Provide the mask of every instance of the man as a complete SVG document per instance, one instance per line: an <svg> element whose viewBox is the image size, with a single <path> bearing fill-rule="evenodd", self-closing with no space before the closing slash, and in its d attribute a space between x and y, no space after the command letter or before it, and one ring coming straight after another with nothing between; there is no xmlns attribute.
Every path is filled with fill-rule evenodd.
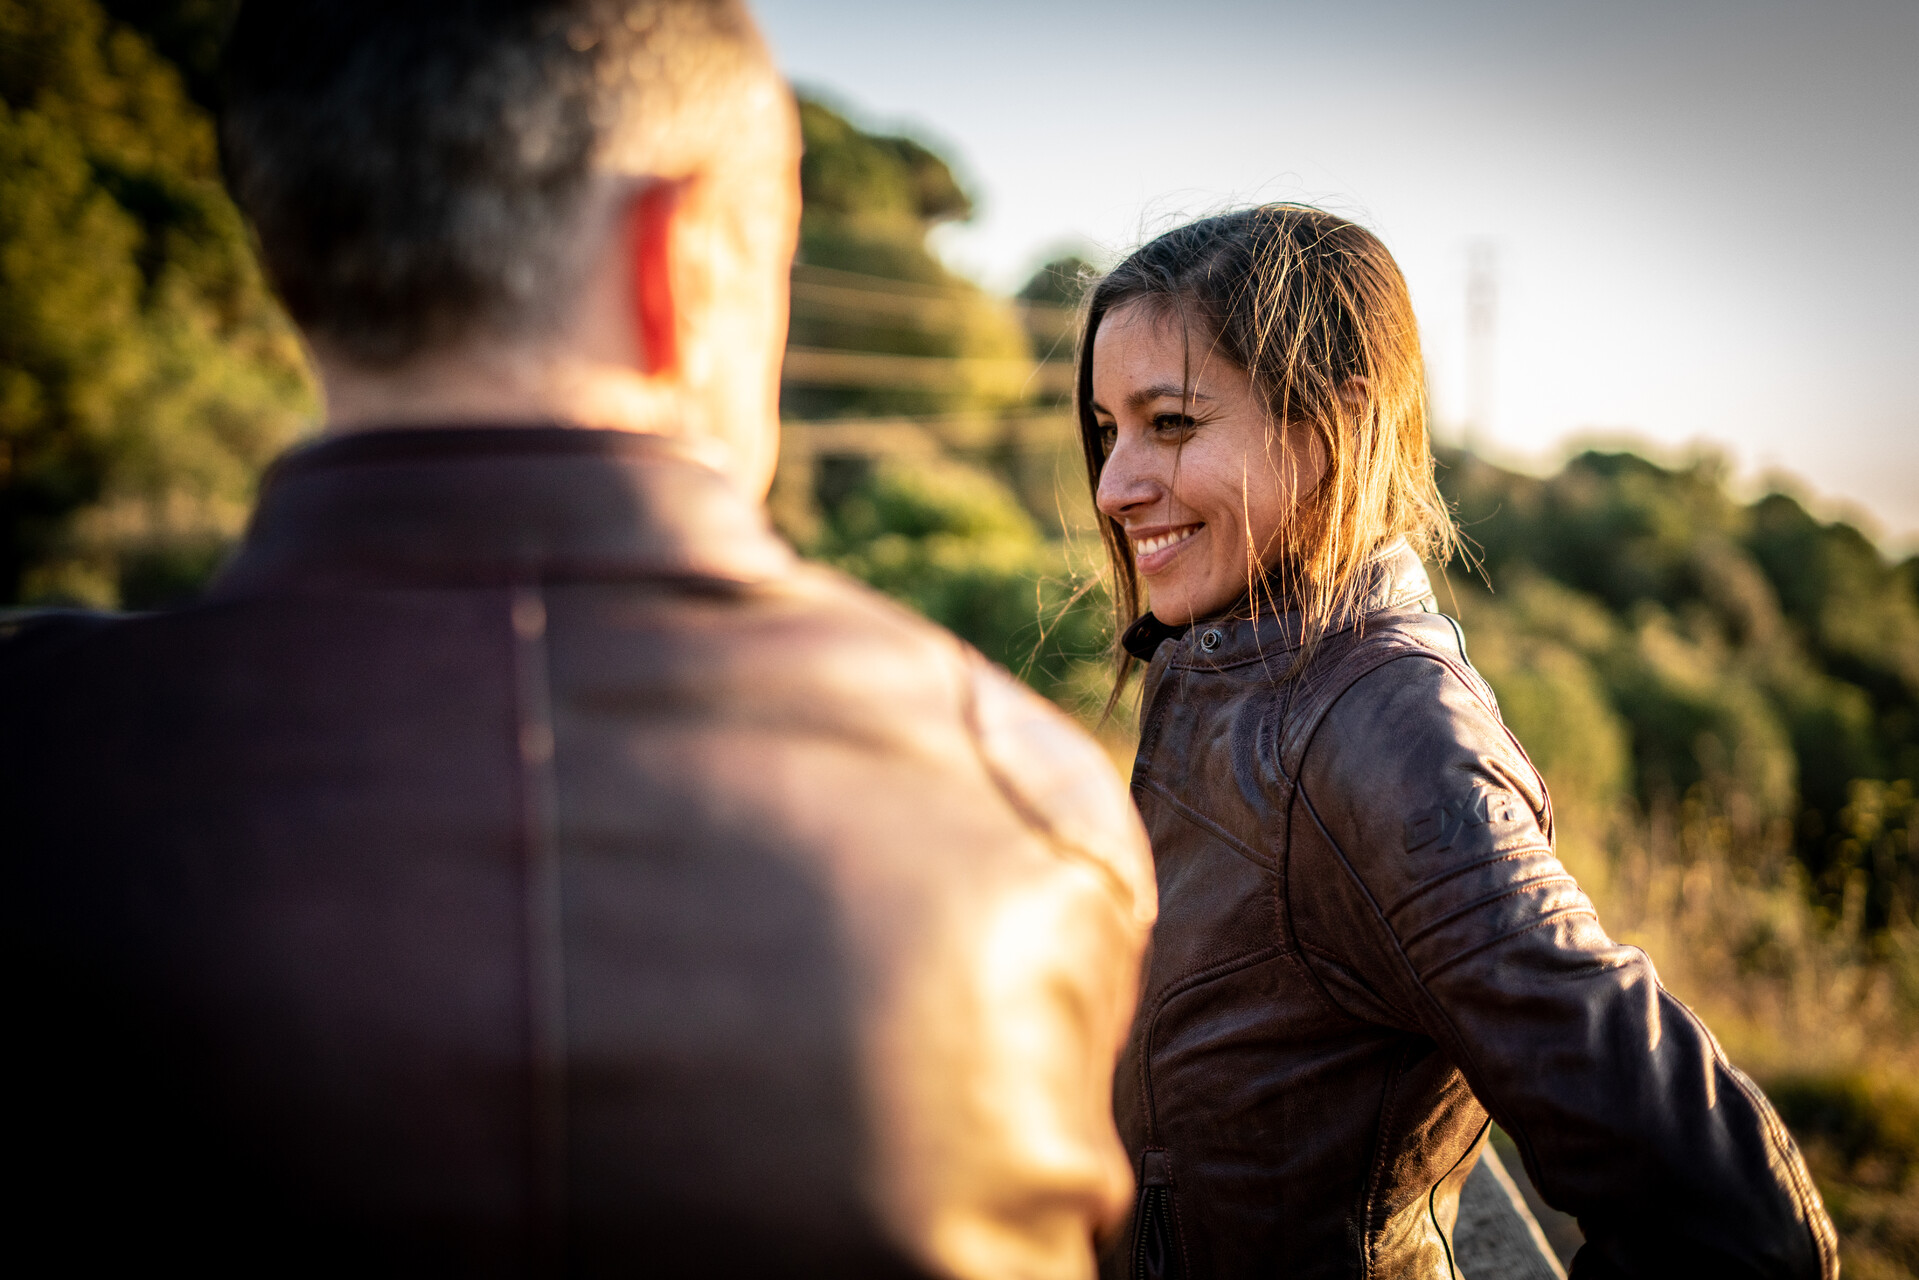
<svg viewBox="0 0 1919 1280"><path fill-rule="evenodd" d="M1096 748L1057 714L940 631L795 557L768 533L761 506L776 461L778 373L798 204L795 110L744 12L724 2L278 0L244 10L233 39L225 141L231 178L326 388L326 435L276 465L240 552L200 604L164 615L16 621L0 647L0 829L6 832L17 1071L15 1170L34 1181L23 1229L82 1264L186 1262L213 1272L1086 1276L1093 1232L1124 1211L1132 1180L1109 1119L1110 1078L1156 903L1148 853L1124 791Z"/></svg>

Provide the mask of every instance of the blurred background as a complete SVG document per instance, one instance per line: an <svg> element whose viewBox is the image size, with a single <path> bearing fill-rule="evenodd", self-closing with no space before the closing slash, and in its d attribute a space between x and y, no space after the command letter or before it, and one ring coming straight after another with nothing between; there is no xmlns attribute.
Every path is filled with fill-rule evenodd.
<svg viewBox="0 0 1919 1280"><path fill-rule="evenodd" d="M1405 266L1423 322L1444 486L1484 565L1435 566L1506 716L1552 785L1560 849L1617 937L1639 944L1765 1086L1806 1146L1857 1277L1919 1275L1919 461L1919 226L1919 7L1907 0L1555 3L1194 4L884 5L857 0L769 0L756 6L803 99L805 211L783 401L788 431L772 509L793 542L949 625L1079 716L1129 765L1132 708L1104 718L1111 632L1068 401L1075 304L1087 277L1159 228L1251 199L1309 199L1377 228ZM0 606L158 607L192 597L238 537L265 463L318 424L315 386L217 175L215 63L233 0L0 0ZM1547 1218L1562 1249L1577 1229Z"/></svg>

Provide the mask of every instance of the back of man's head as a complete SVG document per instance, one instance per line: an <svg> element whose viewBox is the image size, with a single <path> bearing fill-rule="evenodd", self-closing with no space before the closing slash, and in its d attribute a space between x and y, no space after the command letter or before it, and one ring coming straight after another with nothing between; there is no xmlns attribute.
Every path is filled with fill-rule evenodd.
<svg viewBox="0 0 1919 1280"><path fill-rule="evenodd" d="M708 259L730 245L739 261L673 264L680 328L698 330L705 310L779 310L791 239L794 138L790 100L739 0L258 0L244 7L229 45L224 150L231 186L255 224L268 268L294 318L314 344L332 392L331 365L385 373L464 349L551 345L577 339L582 301L600 276L634 264L610 259L604 246L619 239L624 205L649 184L678 184L681 223L733 222L697 239Z"/></svg>

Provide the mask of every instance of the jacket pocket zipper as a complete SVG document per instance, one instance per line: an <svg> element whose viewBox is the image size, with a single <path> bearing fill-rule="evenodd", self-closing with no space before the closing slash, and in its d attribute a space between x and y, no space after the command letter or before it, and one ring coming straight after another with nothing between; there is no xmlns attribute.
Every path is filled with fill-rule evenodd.
<svg viewBox="0 0 1919 1280"><path fill-rule="evenodd" d="M1173 1209L1171 1187L1164 1185L1148 1185L1141 1188L1135 1214L1134 1255L1133 1280L1183 1280L1183 1266Z"/></svg>

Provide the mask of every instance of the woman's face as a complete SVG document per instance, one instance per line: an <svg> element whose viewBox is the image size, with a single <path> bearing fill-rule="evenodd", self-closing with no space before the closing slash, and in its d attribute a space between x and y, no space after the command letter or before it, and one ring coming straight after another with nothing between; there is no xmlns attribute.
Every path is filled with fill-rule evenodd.
<svg viewBox="0 0 1919 1280"><path fill-rule="evenodd" d="M1178 318L1134 303L1116 308L1101 321L1093 347L1093 412L1105 435L1107 455L1095 499L1099 510L1120 524L1132 546L1152 611L1164 622L1184 623L1218 613L1247 593L1252 578L1276 561L1285 520L1300 498L1310 493L1324 471L1324 452L1311 430L1277 431L1247 372L1211 350L1208 335L1193 332L1189 350Z"/></svg>

